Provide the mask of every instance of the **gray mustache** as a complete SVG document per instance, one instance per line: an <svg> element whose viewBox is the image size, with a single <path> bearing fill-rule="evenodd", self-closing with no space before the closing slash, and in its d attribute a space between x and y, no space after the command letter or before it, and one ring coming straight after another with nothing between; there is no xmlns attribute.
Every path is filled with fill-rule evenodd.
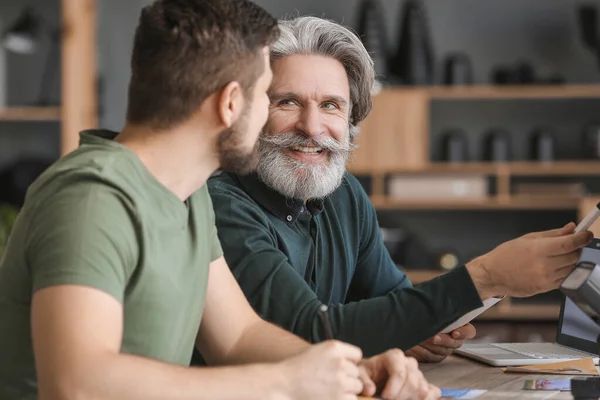
<svg viewBox="0 0 600 400"><path fill-rule="evenodd" d="M347 152L351 150L351 146L349 142L343 143L338 141L331 137L327 136L307 139L304 135L292 132L283 132L272 135L261 135L260 140L261 144L267 144L273 146L287 148L297 146L312 147L320 147L331 152Z"/></svg>

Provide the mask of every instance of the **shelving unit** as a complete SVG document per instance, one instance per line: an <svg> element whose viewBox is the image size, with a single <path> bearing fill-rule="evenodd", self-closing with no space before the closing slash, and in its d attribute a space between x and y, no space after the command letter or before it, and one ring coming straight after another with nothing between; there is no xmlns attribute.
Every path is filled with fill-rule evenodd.
<svg viewBox="0 0 600 400"><path fill-rule="evenodd" d="M497 163L470 163L458 164L434 162L426 165L420 169L408 169L402 168L370 172L365 170L351 169L354 173L372 176L375 181L379 181L379 191L372 194L371 199L376 208L383 209L488 209L527 210L531 209L554 210L574 210L580 207L581 197L565 195L530 195L510 194L510 182L513 177L568 176L589 176L600 175L600 161L559 161L551 163L525 162ZM496 178L496 195L483 199L469 199L455 198L451 199L413 200L396 199L385 195L382 188L385 177L394 174L416 175L439 174L455 175L460 174L481 174Z"/></svg>
<svg viewBox="0 0 600 400"><path fill-rule="evenodd" d="M361 132L356 141L358 148L349 161L348 168L352 174L370 177L371 200L377 210L520 210L575 211L581 219L600 199L600 195L582 196L564 194L548 195L526 195L513 193L512 184L516 178L581 177L600 176L600 161L584 160L570 160L547 163L523 161L493 163L488 162L445 163L432 161L430 154L430 110L433 101L484 101L600 99L600 85L504 86L481 85L481 86L447 87L385 88L373 98L373 108L369 116L361 125ZM494 183L490 192L495 193L484 198L406 199L393 198L386 193L388 178L399 175L409 176L446 175L484 176ZM555 304L530 304L516 303L507 298L479 317L478 321L513 321L552 322L558 319L560 306ZM407 274L414 284L437 277L442 271L418 270L407 270ZM600 222L590 228L596 235L600 237Z"/></svg>
<svg viewBox="0 0 600 400"><path fill-rule="evenodd" d="M483 200L463 200L459 199L437 200L399 200L388 198L384 196L372 196L371 201L376 209L385 209L390 210L397 209L422 210L441 209L464 210L570 210L577 209L580 202L579 198L564 196L566 197L554 196L512 196L505 199L494 196Z"/></svg>
<svg viewBox="0 0 600 400"><path fill-rule="evenodd" d="M10 107L8 108L0 108L0 120L3 121L61 121L61 112L60 107Z"/></svg>
<svg viewBox="0 0 600 400"><path fill-rule="evenodd" d="M19 106L0 108L0 121L36 121L57 122L61 124L60 148L62 156L77 148L80 130L97 127L96 75L96 0L61 0L62 28L61 82L62 82L60 107L33 107Z"/></svg>
<svg viewBox="0 0 600 400"><path fill-rule="evenodd" d="M505 175L521 176L526 175L600 175L600 161L559 161L546 163L540 162L514 161L516 162L499 163L485 162L451 163L439 162L429 162L421 168L402 168L375 171L372 169L360 169L354 166L352 168L353 173L405 174L410 173L447 173L451 174L458 173L481 173L500 176Z"/></svg>
<svg viewBox="0 0 600 400"><path fill-rule="evenodd" d="M554 99L577 98L600 98L600 85L540 85L526 86L482 85L480 86L462 86L450 87L436 86L417 90L424 90L429 98L433 100L449 99L458 100L466 100L470 99L481 100L500 100L505 99L509 100L530 99Z"/></svg>
<svg viewBox="0 0 600 400"><path fill-rule="evenodd" d="M531 197L516 196L511 193L511 178L522 176L583 176L600 175L600 161L558 161L550 163L534 162L519 162L493 163L479 162L449 163L431 162L430 157L430 134L429 130L430 104L433 100L506 100L529 99L600 98L600 85L559 85L537 86L486 86L452 87L388 88L373 97L373 109L369 116L361 125L361 133L357 139L358 148L348 163L348 170L357 175L366 175L372 178L372 200L376 207L387 209L395 208L476 209L578 209L581 198L561 196ZM411 174L480 174L496 178L495 196L476 200L451 199L431 201L426 200L408 201L391 198L386 195L386 178L392 175L406 175Z"/></svg>

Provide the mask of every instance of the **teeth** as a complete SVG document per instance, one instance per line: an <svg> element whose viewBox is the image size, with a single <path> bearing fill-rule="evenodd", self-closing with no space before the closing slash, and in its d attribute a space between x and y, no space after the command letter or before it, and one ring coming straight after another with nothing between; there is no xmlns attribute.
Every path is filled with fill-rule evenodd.
<svg viewBox="0 0 600 400"><path fill-rule="evenodd" d="M318 147L307 147L299 146L296 146L292 147L292 150L309 154L317 154L322 152L322 148Z"/></svg>

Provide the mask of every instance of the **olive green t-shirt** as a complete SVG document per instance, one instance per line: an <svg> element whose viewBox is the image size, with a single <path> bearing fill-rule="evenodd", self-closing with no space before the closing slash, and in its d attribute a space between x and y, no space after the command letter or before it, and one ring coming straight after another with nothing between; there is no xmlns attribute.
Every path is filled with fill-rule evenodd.
<svg viewBox="0 0 600 400"><path fill-rule="evenodd" d="M208 279L209 263L223 255L217 236L211 200L205 185L183 202L151 175L134 152L114 141L115 132L97 130L81 132L80 148L56 162L33 183L28 191L25 203L16 222L0 265L0 400L33 399L37 397L36 378L31 336L30 315L32 296L37 290L60 284L73 284L96 288L109 294L122 303L125 312L121 351L175 364L189 365L203 309Z"/></svg>

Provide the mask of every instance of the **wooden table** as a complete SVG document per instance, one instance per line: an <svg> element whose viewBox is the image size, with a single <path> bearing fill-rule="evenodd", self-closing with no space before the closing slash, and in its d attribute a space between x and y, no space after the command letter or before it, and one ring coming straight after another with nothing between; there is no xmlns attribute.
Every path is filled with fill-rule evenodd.
<svg viewBox="0 0 600 400"><path fill-rule="evenodd" d="M490 399L573 399L571 392L522 390L525 380L542 378L555 379L570 379L572 376L562 375L541 375L514 373L504 373L499 367L493 367L456 356L452 356L440 363L421 364L420 367L428 381L443 389L451 389L455 388L466 389L487 389L486 393L476 398L481 400Z"/></svg>

